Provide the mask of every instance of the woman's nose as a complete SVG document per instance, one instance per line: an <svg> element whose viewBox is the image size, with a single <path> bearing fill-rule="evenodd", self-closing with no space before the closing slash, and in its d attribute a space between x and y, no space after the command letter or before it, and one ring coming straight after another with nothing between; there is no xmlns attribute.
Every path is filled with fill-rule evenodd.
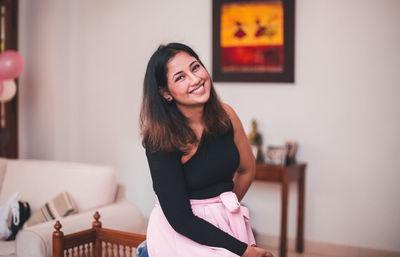
<svg viewBox="0 0 400 257"><path fill-rule="evenodd" d="M199 83L200 82L200 78L195 74L194 73L190 73L189 75L191 83L191 84L195 85Z"/></svg>

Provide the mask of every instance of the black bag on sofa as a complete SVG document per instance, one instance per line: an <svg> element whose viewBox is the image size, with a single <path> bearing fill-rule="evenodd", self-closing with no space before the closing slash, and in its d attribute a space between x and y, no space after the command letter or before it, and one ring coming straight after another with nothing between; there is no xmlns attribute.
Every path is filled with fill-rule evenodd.
<svg viewBox="0 0 400 257"><path fill-rule="evenodd" d="M6 241L10 241L15 240L16 235L18 231L22 228L24 224L29 218L31 214L30 209L30 207L28 203L24 201L18 201L19 207L19 222L16 224L13 223L14 218L12 214L10 216L8 225L10 230L11 230L12 234L8 237Z"/></svg>

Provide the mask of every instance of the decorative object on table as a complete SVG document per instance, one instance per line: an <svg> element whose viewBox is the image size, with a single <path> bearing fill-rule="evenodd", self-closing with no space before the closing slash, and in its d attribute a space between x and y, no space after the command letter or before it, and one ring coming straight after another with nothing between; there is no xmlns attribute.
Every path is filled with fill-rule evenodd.
<svg viewBox="0 0 400 257"><path fill-rule="evenodd" d="M294 82L294 29L295 11L294 4L295 0L254 0L250 1L244 0L213 0L213 81L220 81L243 82Z"/></svg>
<svg viewBox="0 0 400 257"><path fill-rule="evenodd" d="M295 141L287 141L285 142L286 150L286 159L285 164L288 165L296 163L296 158L297 146L297 142Z"/></svg>
<svg viewBox="0 0 400 257"><path fill-rule="evenodd" d="M263 154L261 149L263 141L261 134L258 131L257 127L257 123L254 119L252 122L252 129L248 136L249 141L252 148L253 153L256 159L256 163L264 163L264 159Z"/></svg>
<svg viewBox="0 0 400 257"><path fill-rule="evenodd" d="M278 165L285 165L286 157L286 146L268 146L267 152L266 155L266 162L267 164Z"/></svg>

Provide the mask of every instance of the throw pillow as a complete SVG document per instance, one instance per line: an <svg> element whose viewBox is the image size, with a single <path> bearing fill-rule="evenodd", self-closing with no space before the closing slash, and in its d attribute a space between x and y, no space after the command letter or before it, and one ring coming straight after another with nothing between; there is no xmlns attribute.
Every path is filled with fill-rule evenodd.
<svg viewBox="0 0 400 257"><path fill-rule="evenodd" d="M56 219L56 218L65 217L71 214L77 213L77 209L75 204L72 200L67 192L62 192L53 199L42 206L38 211L34 212L27 222L25 223L24 227L28 227L37 224Z"/></svg>

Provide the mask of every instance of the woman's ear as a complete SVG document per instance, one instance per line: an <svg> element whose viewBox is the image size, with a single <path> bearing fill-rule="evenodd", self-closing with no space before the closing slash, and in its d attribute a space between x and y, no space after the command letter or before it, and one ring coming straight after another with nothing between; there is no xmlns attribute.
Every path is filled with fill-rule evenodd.
<svg viewBox="0 0 400 257"><path fill-rule="evenodd" d="M160 95L166 100L166 101L171 102L173 99L172 95L168 92L169 91L164 88L160 87L158 88L159 90Z"/></svg>

